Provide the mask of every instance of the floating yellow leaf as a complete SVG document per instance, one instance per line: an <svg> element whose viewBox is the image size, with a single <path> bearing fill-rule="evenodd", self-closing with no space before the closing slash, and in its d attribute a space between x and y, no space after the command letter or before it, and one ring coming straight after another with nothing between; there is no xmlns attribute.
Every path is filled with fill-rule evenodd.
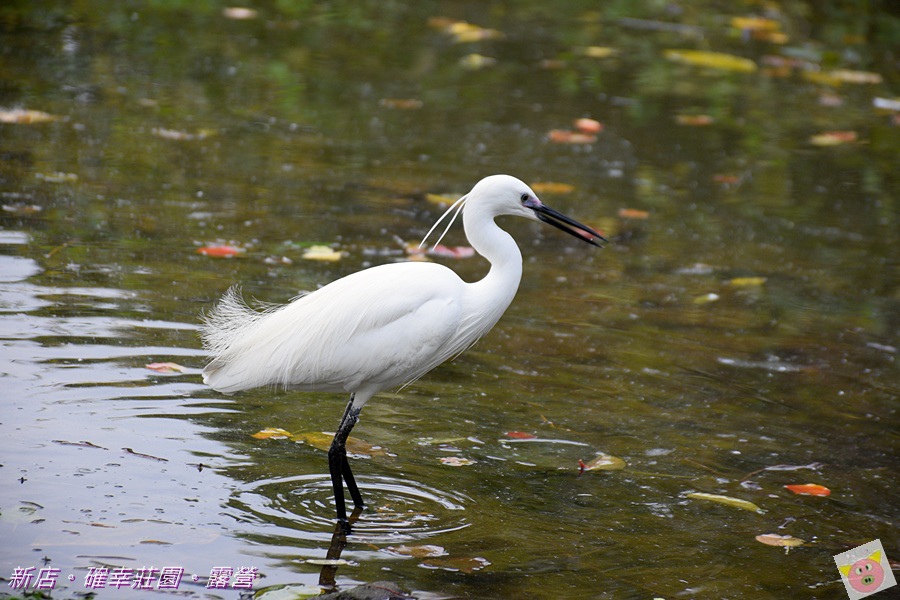
<svg viewBox="0 0 900 600"><path fill-rule="evenodd" d="M620 52L616 49L611 47L589 46L581 49L581 54L587 57L601 59L617 55Z"/></svg>
<svg viewBox="0 0 900 600"><path fill-rule="evenodd" d="M579 461L579 465L582 471L599 470L620 470L626 467L625 461L620 458L605 453L601 453L587 463Z"/></svg>
<svg viewBox="0 0 900 600"><path fill-rule="evenodd" d="M732 285L738 287L755 287L763 285L767 281L767 277L739 277L737 278L733 278L728 282Z"/></svg>
<svg viewBox="0 0 900 600"><path fill-rule="evenodd" d="M555 182L537 182L530 185L532 190L539 194L567 194L573 192L576 187L570 184Z"/></svg>
<svg viewBox="0 0 900 600"><path fill-rule="evenodd" d="M344 256L343 252L334 250L328 246L322 245L314 245L305 250L301 257L304 259L330 262L334 262L340 260Z"/></svg>
<svg viewBox="0 0 900 600"><path fill-rule="evenodd" d="M31 110L17 108L15 109L0 109L0 123L25 124L32 124L58 121L60 117L41 111Z"/></svg>
<svg viewBox="0 0 900 600"><path fill-rule="evenodd" d="M759 17L733 17L731 20L731 26L736 29L758 31L777 31L781 29L781 24L777 21L771 19Z"/></svg>
<svg viewBox="0 0 900 600"><path fill-rule="evenodd" d="M479 70L496 64L496 59L476 53L472 53L465 56L459 60L460 66L468 70Z"/></svg>
<svg viewBox="0 0 900 600"><path fill-rule="evenodd" d="M772 546L785 547L786 551L790 548L800 546L806 543L805 540L788 535L770 534L763 534L755 537L756 540L761 543Z"/></svg>
<svg viewBox="0 0 900 600"><path fill-rule="evenodd" d="M698 492L687 494L687 498L711 501L761 514L765 512L755 504L749 501L722 495Z"/></svg>
<svg viewBox="0 0 900 600"><path fill-rule="evenodd" d="M258 439L287 439L291 438L292 434L284 429L278 428L267 428L251 435L251 437Z"/></svg>
<svg viewBox="0 0 900 600"><path fill-rule="evenodd" d="M664 57L671 61L701 67L725 71L742 72L754 72L758 69L756 63L749 59L724 53L693 50L682 50L670 49L663 52Z"/></svg>
<svg viewBox="0 0 900 600"><path fill-rule="evenodd" d="M718 301L720 298L719 294L711 293L704 294L696 297L692 300L693 304L699 305L708 304Z"/></svg>
<svg viewBox="0 0 900 600"><path fill-rule="evenodd" d="M857 141L859 135L854 131L828 131L810 137L809 141L813 146L826 147L841 145Z"/></svg>
<svg viewBox="0 0 900 600"><path fill-rule="evenodd" d="M502 38L503 34L497 30L482 27L462 21L457 21L451 23L444 31L452 35L456 43L465 43Z"/></svg>

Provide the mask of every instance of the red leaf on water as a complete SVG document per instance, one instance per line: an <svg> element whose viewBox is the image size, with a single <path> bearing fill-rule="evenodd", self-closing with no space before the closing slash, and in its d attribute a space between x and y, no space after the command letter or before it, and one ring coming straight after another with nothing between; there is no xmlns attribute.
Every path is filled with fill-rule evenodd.
<svg viewBox="0 0 900 600"><path fill-rule="evenodd" d="M515 439L535 439L537 436L533 434L525 432L517 431L510 431L505 433L506 436Z"/></svg>

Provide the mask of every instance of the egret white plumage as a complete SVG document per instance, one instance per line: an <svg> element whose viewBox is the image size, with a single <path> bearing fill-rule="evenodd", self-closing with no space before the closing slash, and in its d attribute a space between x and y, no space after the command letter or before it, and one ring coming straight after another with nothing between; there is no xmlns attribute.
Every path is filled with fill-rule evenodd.
<svg viewBox="0 0 900 600"><path fill-rule="evenodd" d="M343 488L344 482L356 507L365 505L347 460L345 443L366 402L377 393L409 383L471 346L494 326L514 298L522 275L522 256L514 239L494 222L495 216L512 215L543 221L593 245L606 239L598 232L544 205L526 183L507 175L493 175L480 181L442 215L425 237L424 242L444 219L453 213L437 244L462 211L465 232L471 246L491 264L487 276L469 284L447 267L434 263L408 262L382 265L356 272L279 307L258 311L246 306L236 288L231 288L206 317L201 331L204 344L213 358L203 371L204 383L226 394L263 386L279 386L295 390L350 393L350 398L327 455L339 523L348 525Z"/></svg>

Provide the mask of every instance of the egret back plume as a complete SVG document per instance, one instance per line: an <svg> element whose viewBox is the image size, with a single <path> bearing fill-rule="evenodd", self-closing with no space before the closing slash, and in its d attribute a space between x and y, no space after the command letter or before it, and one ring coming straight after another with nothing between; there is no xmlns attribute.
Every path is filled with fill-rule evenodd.
<svg viewBox="0 0 900 600"><path fill-rule="evenodd" d="M422 248L428 238L435 230L439 225L451 212L455 211L452 217L438 239L432 247L438 246L463 209L468 195L464 195L452 204L433 225L423 238L418 247Z"/></svg>

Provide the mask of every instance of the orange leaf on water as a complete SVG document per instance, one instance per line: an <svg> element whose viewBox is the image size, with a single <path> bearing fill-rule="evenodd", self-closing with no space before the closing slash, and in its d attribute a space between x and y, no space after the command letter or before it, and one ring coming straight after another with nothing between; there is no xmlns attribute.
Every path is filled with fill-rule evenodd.
<svg viewBox="0 0 900 600"><path fill-rule="evenodd" d="M595 134L600 133L603 129L604 125L595 119L587 118L580 118L575 121L574 126L581 132L587 134Z"/></svg>
<svg viewBox="0 0 900 600"><path fill-rule="evenodd" d="M206 246L197 249L197 253L207 256L218 258L231 258L245 251L244 249L229 245L212 245Z"/></svg>
<svg viewBox="0 0 900 600"><path fill-rule="evenodd" d="M572 192L575 190L575 186L566 183L552 182L535 182L531 184L532 190L539 194L567 194Z"/></svg>
<svg viewBox="0 0 900 600"><path fill-rule="evenodd" d="M596 142L597 139L595 135L591 135L584 133L569 131L570 130L553 129L548 134L548 138L552 143L565 144L590 144Z"/></svg>
<svg viewBox="0 0 900 600"><path fill-rule="evenodd" d="M517 431L511 431L504 433L507 437L515 439L535 439L537 436L533 434L525 432Z"/></svg>
<svg viewBox="0 0 900 600"><path fill-rule="evenodd" d="M686 114L675 115L675 120L678 125L691 126L699 127L711 125L715 122L714 118L712 116L703 114L696 115Z"/></svg>
<svg viewBox="0 0 900 600"><path fill-rule="evenodd" d="M823 496L829 496L831 493L830 489L817 484L793 484L784 486L786 488L796 494L802 495Z"/></svg>
<svg viewBox="0 0 900 600"><path fill-rule="evenodd" d="M632 219L639 220L645 220L649 218L649 212L644 210L628 208L621 208L618 212L618 216L622 218Z"/></svg>

